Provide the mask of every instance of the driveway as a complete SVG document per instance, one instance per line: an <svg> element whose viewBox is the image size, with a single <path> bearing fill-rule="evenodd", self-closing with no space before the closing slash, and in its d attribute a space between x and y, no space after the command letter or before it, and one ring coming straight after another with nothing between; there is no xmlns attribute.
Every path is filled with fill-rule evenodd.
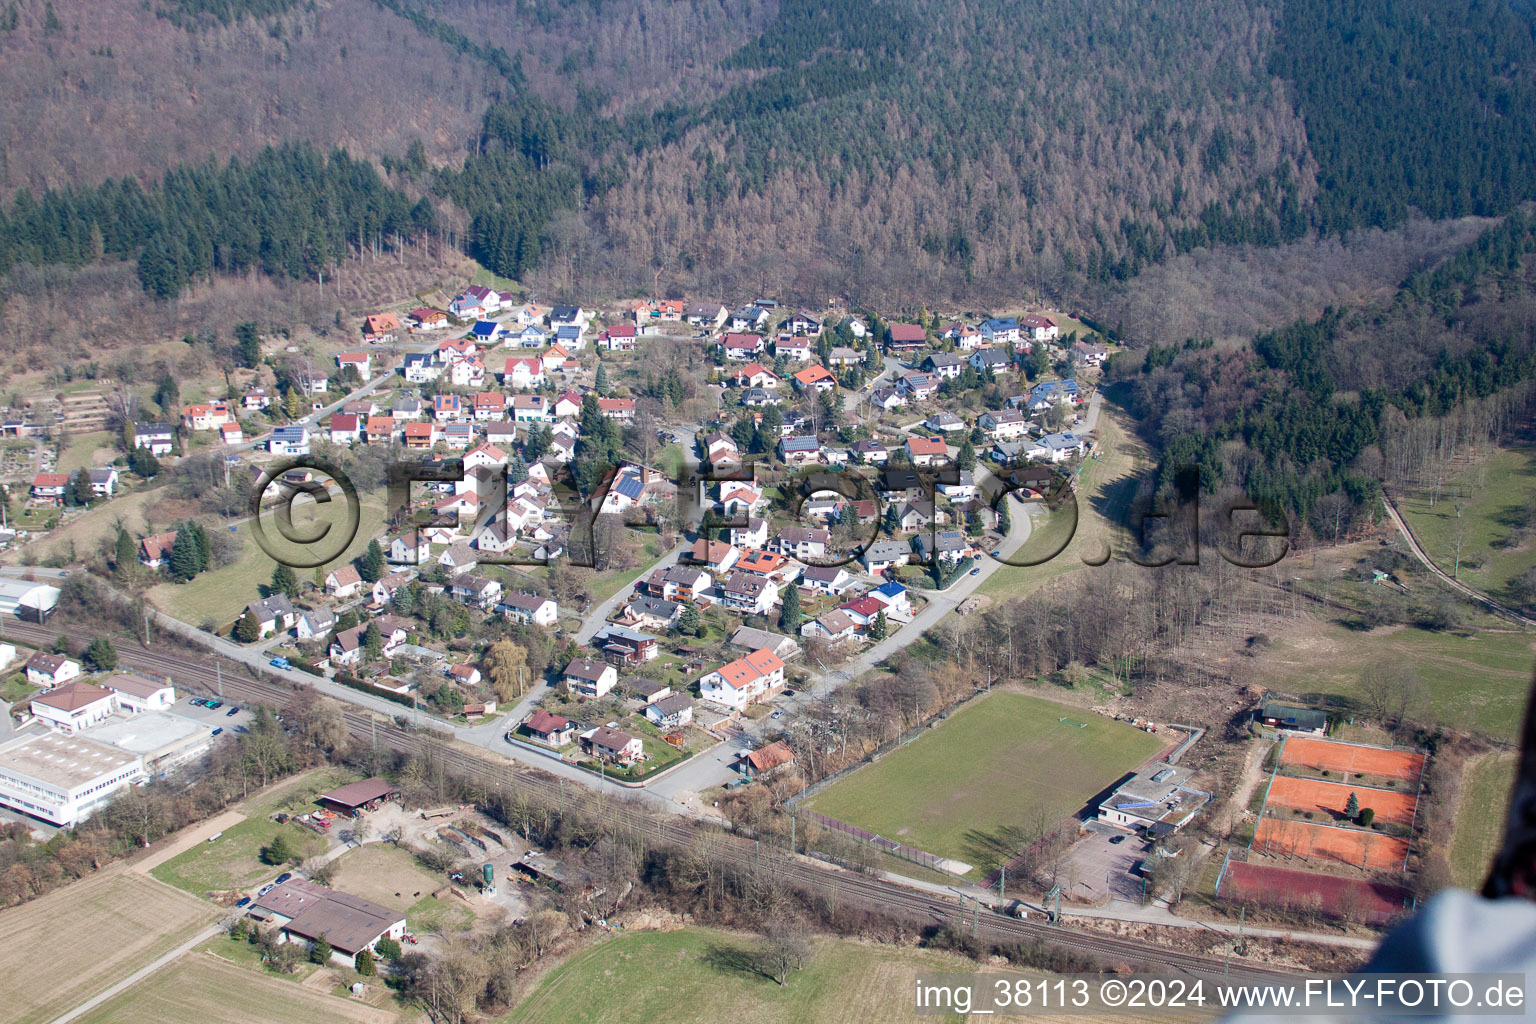
<svg viewBox="0 0 1536 1024"><path fill-rule="evenodd" d="M1073 896L1098 902L1111 898L1139 904L1142 898L1142 878L1134 869L1145 856L1145 840L1123 833L1091 832L1073 847L1069 854L1070 891ZM1117 838L1122 839L1118 844L1112 841Z"/></svg>

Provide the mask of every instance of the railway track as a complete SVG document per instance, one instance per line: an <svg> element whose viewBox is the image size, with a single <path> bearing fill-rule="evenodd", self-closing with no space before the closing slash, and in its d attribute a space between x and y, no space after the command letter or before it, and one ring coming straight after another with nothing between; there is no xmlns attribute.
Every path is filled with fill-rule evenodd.
<svg viewBox="0 0 1536 1024"><path fill-rule="evenodd" d="M1111 964L1135 964L1207 977L1223 975L1228 964L1220 957L1189 953L1069 927L1012 918L991 912L980 913L957 896L953 900L884 879L808 862L782 850L706 824L651 812L630 801L577 787L566 787L559 778L530 767L451 745L451 739L400 727L393 719L347 706L342 714L349 730L356 739L417 755L431 743L433 754L456 773L490 787L517 785L557 803L577 798L600 803L607 819L648 840L688 847L706 835L714 841L714 851L737 867L765 870L798 887L835 896L839 901L889 915L902 915L922 925L943 924L998 942L1039 941ZM249 678L247 666L230 663L228 672L214 666L217 654L201 661L192 655L118 643L120 666L174 678L178 685L246 703L281 708L297 689L286 680ZM6 622L7 635L47 648L62 634L73 643L85 644L94 636L26 623ZM1275 971L1242 960L1242 973L1290 977L1295 972Z"/></svg>

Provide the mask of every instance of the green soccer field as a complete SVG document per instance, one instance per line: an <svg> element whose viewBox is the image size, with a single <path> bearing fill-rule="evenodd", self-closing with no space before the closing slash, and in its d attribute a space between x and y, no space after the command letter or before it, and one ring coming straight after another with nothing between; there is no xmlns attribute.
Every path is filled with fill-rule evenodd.
<svg viewBox="0 0 1536 1024"><path fill-rule="evenodd" d="M1029 828L1041 819L1053 825L1082 808L1085 802L1157 753L1164 744L1159 737L1091 713L1022 694L997 692L962 710L916 740L842 780L807 802L808 808L928 852L991 868L976 846L974 833L994 834L1006 828Z"/></svg>

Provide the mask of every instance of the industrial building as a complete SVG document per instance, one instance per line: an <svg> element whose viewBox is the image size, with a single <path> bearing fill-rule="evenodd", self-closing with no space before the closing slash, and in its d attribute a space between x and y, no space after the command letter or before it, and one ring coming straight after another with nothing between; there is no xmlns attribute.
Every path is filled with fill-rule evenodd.
<svg viewBox="0 0 1536 1024"><path fill-rule="evenodd" d="M0 579L0 615L13 615L25 621L43 624L53 613L60 597L60 589L32 581Z"/></svg>
<svg viewBox="0 0 1536 1024"><path fill-rule="evenodd" d="M307 947L323 936L332 948L332 960L347 967L356 967L356 955L364 949L373 949L382 938L399 941L405 933L406 920L403 914L377 903L300 878L295 878L258 897L249 909L249 916L276 930L281 942L303 942Z"/></svg>
<svg viewBox="0 0 1536 1024"><path fill-rule="evenodd" d="M12 809L61 827L74 827L123 790L144 779L140 756L89 738L52 732L26 733L0 746L0 804Z"/></svg>

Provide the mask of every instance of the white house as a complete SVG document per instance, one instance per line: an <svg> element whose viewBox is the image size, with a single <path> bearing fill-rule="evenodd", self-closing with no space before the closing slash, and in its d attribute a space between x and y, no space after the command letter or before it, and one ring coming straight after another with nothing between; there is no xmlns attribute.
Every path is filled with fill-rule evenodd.
<svg viewBox="0 0 1536 1024"><path fill-rule="evenodd" d="M33 715L57 732L73 733L105 720L117 709L117 700L114 691L77 679L31 699L30 707Z"/></svg>
<svg viewBox="0 0 1536 1024"><path fill-rule="evenodd" d="M587 697L600 697L611 691L617 683L617 671L613 666L587 658L579 657L570 662L563 671L562 676L565 683L571 691Z"/></svg>
<svg viewBox="0 0 1536 1024"><path fill-rule="evenodd" d="M29 684L47 689L62 685L80 676L81 668L80 664L66 657L39 651L31 656L25 666L26 679Z"/></svg>
<svg viewBox="0 0 1536 1024"><path fill-rule="evenodd" d="M701 698L709 702L739 712L784 685L784 662L770 650L760 649L704 675L699 681Z"/></svg>
<svg viewBox="0 0 1536 1024"><path fill-rule="evenodd" d="M114 693L119 707L131 712L159 711L169 709L176 701L174 686L167 680L162 681L126 674L114 674L103 680L102 685Z"/></svg>
<svg viewBox="0 0 1536 1024"><path fill-rule="evenodd" d="M505 595L497 609L508 618L519 622L547 627L554 627L558 621L558 604L551 598L518 592Z"/></svg>
<svg viewBox="0 0 1536 1024"><path fill-rule="evenodd" d="M356 595L362 589L362 580L356 568L350 565L346 565L334 570L325 577L324 584L326 591L339 599L346 600Z"/></svg>

